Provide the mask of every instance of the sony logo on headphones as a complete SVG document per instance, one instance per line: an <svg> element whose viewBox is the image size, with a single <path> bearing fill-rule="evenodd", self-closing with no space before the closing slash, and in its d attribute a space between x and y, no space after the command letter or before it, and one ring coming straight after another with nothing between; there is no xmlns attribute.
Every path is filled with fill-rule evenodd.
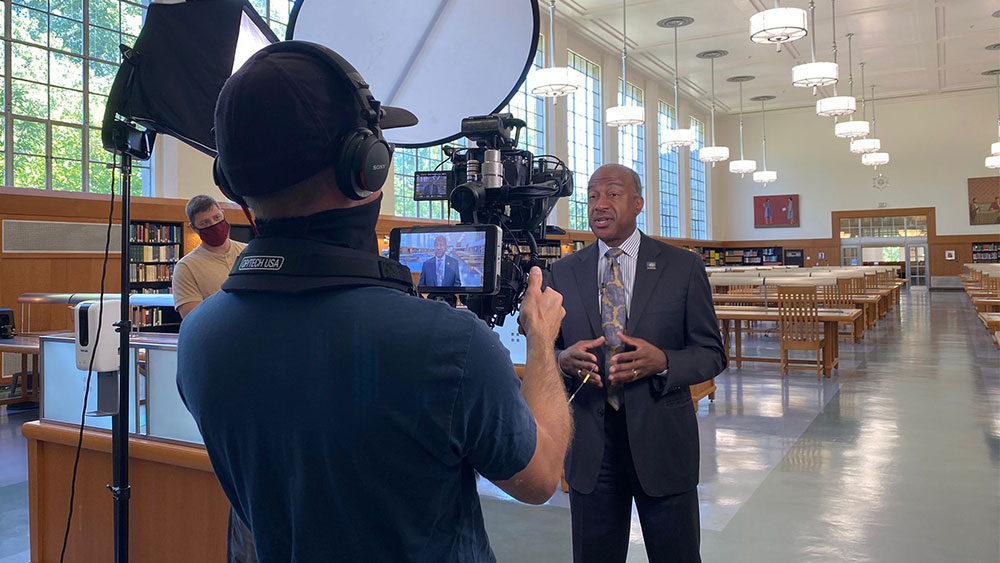
<svg viewBox="0 0 1000 563"><path fill-rule="evenodd" d="M242 259L238 268L240 271L249 270L259 270L276 271L282 268L284 261L284 257L276 256L247 256Z"/></svg>
<svg viewBox="0 0 1000 563"><path fill-rule="evenodd" d="M376 164L372 166L372 170L379 170L386 169L388 165L389 164L382 163L384 164Z"/></svg>

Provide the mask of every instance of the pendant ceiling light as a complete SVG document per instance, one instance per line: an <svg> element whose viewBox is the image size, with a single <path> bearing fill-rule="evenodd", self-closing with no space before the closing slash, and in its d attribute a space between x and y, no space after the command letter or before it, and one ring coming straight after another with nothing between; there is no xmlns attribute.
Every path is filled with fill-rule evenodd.
<svg viewBox="0 0 1000 563"><path fill-rule="evenodd" d="M797 8L783 8L779 6L779 1L775 0L774 8L756 13L750 19L750 37L753 42L763 44L776 44L779 50L782 43L796 40L808 35L807 15L804 10Z"/></svg>
<svg viewBox="0 0 1000 563"><path fill-rule="evenodd" d="M885 152L868 152L862 155L862 164L876 167L889 163L889 153ZM877 133L876 122L874 85L871 86L872 120L872 132L873 138ZM874 139L862 139L859 141L870 140L875 140L879 145L877 151L881 150L880 141L876 138Z"/></svg>
<svg viewBox="0 0 1000 563"><path fill-rule="evenodd" d="M810 87L814 89L814 96L816 87L832 85L838 81L838 65L833 62L816 62L815 57L815 32L811 37L811 62L793 67L793 85L799 87ZM815 2L811 0L809 7L811 26L815 31Z"/></svg>
<svg viewBox="0 0 1000 563"><path fill-rule="evenodd" d="M689 17L671 17L656 23L661 27L672 28L674 35L674 53L675 57L674 74L674 94L675 101L674 105L675 115L679 115L679 80L678 49L677 28L692 24L694 20ZM695 143L697 137L694 128L675 128L661 131L661 153L672 148L688 147Z"/></svg>
<svg viewBox="0 0 1000 563"><path fill-rule="evenodd" d="M867 122L865 113L863 64L862 66L862 102L863 119L840 122L835 125L835 136L842 138L848 138L852 139L864 137L868 135L870 130L869 123ZM852 40L853 34L847 34L849 49L849 85L850 95L853 99L853 75L852 71L853 63L853 57Z"/></svg>
<svg viewBox="0 0 1000 563"><path fill-rule="evenodd" d="M991 146L991 155L985 158L985 166L990 169L1000 169L1000 142L994 142ZM984 76L997 76L998 111L997 119L998 129L998 137L1000 137L1000 69L995 69L983 72Z"/></svg>
<svg viewBox="0 0 1000 563"><path fill-rule="evenodd" d="M549 0L549 15L550 31L548 39L549 51L549 67L533 70L527 78L527 88L534 95L548 97L559 97L574 93L579 87L579 72L567 67L554 67L555 61L554 55L555 51L554 21L555 17L555 0Z"/></svg>
<svg viewBox="0 0 1000 563"><path fill-rule="evenodd" d="M852 140L850 144L850 151L855 154L865 154L879 151L881 147L880 140L874 137L875 136L868 138L857 138ZM861 63L862 81L864 81L864 69L865 63ZM866 120L866 103L863 98L863 112ZM874 112L874 104L873 106L873 114Z"/></svg>
<svg viewBox="0 0 1000 563"><path fill-rule="evenodd" d="M740 159L729 162L729 172L741 174L741 177L747 173L755 172L756 168L756 161L752 160L745 160L744 155L743 128L743 82L753 80L755 76L735 76L727 79L728 82L735 82L739 84L740 106L740 120L739 124L740 140Z"/></svg>
<svg viewBox="0 0 1000 563"><path fill-rule="evenodd" d="M624 0L623 1L623 24L622 69L622 83L620 95L620 104L606 109L606 125L613 127L620 127L640 125L644 122L644 109L637 102L630 104L627 94L626 66L627 58L627 36L626 32L627 14Z"/></svg>
<svg viewBox="0 0 1000 563"><path fill-rule="evenodd" d="M714 82L714 59L728 55L728 51L722 50L711 50L699 53L695 56L702 59L709 59L711 64L711 137L710 141L713 146L705 146L698 150L698 158L701 162L712 163L713 168L716 162L728 160L730 153L729 148L724 146L714 146L716 137L715 134L715 120L716 100Z"/></svg>
<svg viewBox="0 0 1000 563"><path fill-rule="evenodd" d="M753 173L753 181L757 183L767 184L777 181L777 172L767 170L766 155L766 113L763 102L775 99L775 96L769 95L764 95L751 98L751 101L760 101L762 110L762 137L763 169Z"/></svg>
<svg viewBox="0 0 1000 563"><path fill-rule="evenodd" d="M816 106L816 111L817 115L825 117L839 117L853 114L856 110L856 100L853 95L847 96L842 96L838 95L838 84L834 82L834 96L823 98L817 101ZM832 20L832 31L833 35L832 50L834 64L838 63L837 53L836 32L836 13L835 6L836 0L831 0Z"/></svg>

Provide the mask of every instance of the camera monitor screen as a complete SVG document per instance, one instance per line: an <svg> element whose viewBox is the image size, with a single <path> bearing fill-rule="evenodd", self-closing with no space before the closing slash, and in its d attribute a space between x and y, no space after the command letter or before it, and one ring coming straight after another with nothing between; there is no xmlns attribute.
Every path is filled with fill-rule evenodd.
<svg viewBox="0 0 1000 563"><path fill-rule="evenodd" d="M419 201L447 200L449 195L449 185L448 187L450 173L446 171L423 172L417 171L414 177L414 200Z"/></svg>
<svg viewBox="0 0 1000 563"><path fill-rule="evenodd" d="M406 265L418 280L417 284L419 292L434 293L490 294L495 292L500 255L500 240L499 228L491 225L461 225L455 226L402 228L393 230L390 239L390 257Z"/></svg>

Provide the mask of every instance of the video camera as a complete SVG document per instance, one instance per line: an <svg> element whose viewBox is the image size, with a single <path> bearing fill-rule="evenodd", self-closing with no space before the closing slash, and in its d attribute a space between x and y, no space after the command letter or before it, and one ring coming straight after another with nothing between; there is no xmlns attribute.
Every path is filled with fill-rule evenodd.
<svg viewBox="0 0 1000 563"><path fill-rule="evenodd" d="M546 238L548 233L547 218L560 197L569 196L573 190L572 173L562 161L553 156L535 157L531 152L516 148L525 122L506 113L463 118L461 132L475 147L444 147L444 153L453 166L447 171L417 172L415 176L415 201L444 200L460 214L460 226L395 228L390 234L390 257L421 273L417 291L435 296L460 295L468 308L491 326L502 325L506 317L518 309L526 284L526 273L534 266L546 266L539 258L539 247L558 244ZM444 239L444 256L438 247Z"/></svg>

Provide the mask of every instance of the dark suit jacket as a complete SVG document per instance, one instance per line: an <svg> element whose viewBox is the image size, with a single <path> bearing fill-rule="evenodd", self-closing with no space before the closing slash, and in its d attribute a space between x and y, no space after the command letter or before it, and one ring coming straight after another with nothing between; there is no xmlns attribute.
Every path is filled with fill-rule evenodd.
<svg viewBox="0 0 1000 563"><path fill-rule="evenodd" d="M444 278L441 283L433 283L437 281L436 262L436 258L431 258L423 263L418 285L422 285L446 287L454 287L461 286L461 282L459 272L459 263L457 259L451 256L444 255L445 261Z"/></svg>
<svg viewBox="0 0 1000 563"><path fill-rule="evenodd" d="M646 340L664 351L668 359L667 376L650 376L628 384L624 387L624 403L633 462L641 487L649 496L662 496L689 491L698 484L699 460L698 428L689 390L690 385L711 379L726 368L726 357L713 306L708 278L699 256L642 235L639 249L631 302L625 333ZM594 339L602 335L598 282L598 244L594 243L553 264L549 285L562 294L566 312L556 346L560 350L582 340ZM605 438L603 415L607 406L604 389L588 384L579 392L572 405L575 432L565 464L567 482L576 490L585 494L594 491L603 455ZM576 389L580 379L563 375L568 389ZM598 366L604 366L603 350L597 350Z"/></svg>

